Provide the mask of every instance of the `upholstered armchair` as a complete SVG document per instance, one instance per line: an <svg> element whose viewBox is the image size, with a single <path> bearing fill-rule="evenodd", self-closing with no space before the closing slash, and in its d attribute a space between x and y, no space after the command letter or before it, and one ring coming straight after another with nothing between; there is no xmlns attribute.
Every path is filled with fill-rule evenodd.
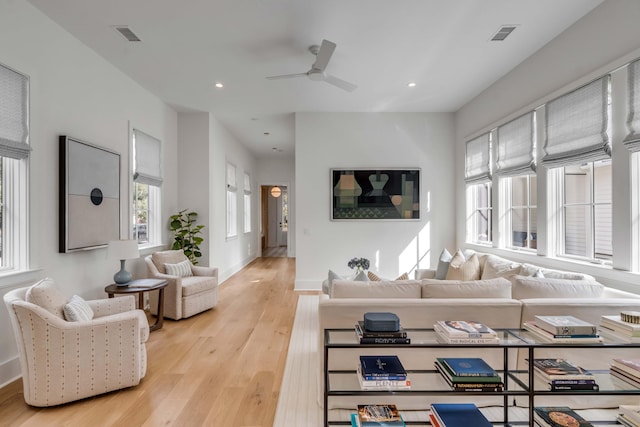
<svg viewBox="0 0 640 427"><path fill-rule="evenodd" d="M22 374L24 398L27 404L40 407L52 406L136 385L145 377L147 362L145 344L149 336L149 326L144 311L135 308L134 296L86 301L74 295L69 301L59 292L52 279L43 279L32 286L9 291L3 298L8 309L17 343ZM84 311L73 321L64 320L71 315L68 309L72 304L76 307L79 299Z"/></svg>
<svg viewBox="0 0 640 427"><path fill-rule="evenodd" d="M218 269L213 267L193 266L182 250L168 250L155 252L145 258L145 260L150 277L168 280L168 285L165 289L164 308L164 316L176 320L189 317L214 307L217 303ZM156 315L157 299L156 292L149 295L152 313Z"/></svg>

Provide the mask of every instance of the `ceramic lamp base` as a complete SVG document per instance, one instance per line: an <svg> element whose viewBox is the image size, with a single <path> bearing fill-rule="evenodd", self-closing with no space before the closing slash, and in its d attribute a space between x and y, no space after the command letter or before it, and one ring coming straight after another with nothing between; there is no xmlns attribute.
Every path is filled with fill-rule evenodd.
<svg viewBox="0 0 640 427"><path fill-rule="evenodd" d="M117 286L128 286L129 282L132 280L132 274L125 269L125 264L126 260L121 260L121 269L114 276L114 282L115 282Z"/></svg>

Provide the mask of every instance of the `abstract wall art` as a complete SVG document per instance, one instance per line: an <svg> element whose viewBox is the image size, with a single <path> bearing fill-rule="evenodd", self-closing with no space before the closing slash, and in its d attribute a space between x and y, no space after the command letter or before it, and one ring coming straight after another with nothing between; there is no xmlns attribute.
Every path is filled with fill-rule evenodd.
<svg viewBox="0 0 640 427"><path fill-rule="evenodd" d="M67 136L59 136L59 159L60 165L59 190L60 202L59 252L64 253L107 246L108 241L120 239L120 154Z"/></svg>
<svg viewBox="0 0 640 427"><path fill-rule="evenodd" d="M331 220L420 220L420 169L356 169L331 169Z"/></svg>

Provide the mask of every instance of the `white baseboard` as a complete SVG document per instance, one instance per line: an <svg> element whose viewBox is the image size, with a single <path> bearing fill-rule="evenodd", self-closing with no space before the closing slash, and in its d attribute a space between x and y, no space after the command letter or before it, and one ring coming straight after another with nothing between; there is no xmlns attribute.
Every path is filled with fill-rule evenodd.
<svg viewBox="0 0 640 427"><path fill-rule="evenodd" d="M322 283L321 281L313 280L295 280L294 290L304 291L311 290L322 290Z"/></svg>
<svg viewBox="0 0 640 427"><path fill-rule="evenodd" d="M258 257L254 254L249 257L243 260L239 263L226 269L223 271L219 271L219 284L221 284L230 277L241 270Z"/></svg>
<svg viewBox="0 0 640 427"><path fill-rule="evenodd" d="M13 358L4 362L0 363L0 388L1 388L21 377L21 371L19 359L17 356Z"/></svg>

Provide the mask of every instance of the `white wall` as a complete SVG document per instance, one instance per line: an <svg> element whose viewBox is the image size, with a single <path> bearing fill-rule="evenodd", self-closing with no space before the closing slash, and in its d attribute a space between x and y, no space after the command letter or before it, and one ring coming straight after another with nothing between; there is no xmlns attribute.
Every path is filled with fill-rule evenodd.
<svg viewBox="0 0 640 427"><path fill-rule="evenodd" d="M454 234L454 128L453 115L445 113L297 113L295 121L296 133L296 267L296 289L320 289L329 269L347 275L352 273L347 266L348 260L354 257L366 257L372 262L371 270L391 278L415 268L418 263L424 268L434 265L442 248L451 246ZM330 168L383 168L404 167L421 167L421 219L417 221L330 221Z"/></svg>
<svg viewBox="0 0 640 427"><path fill-rule="evenodd" d="M640 13L640 2L633 0L608 0L549 43L458 111L456 115L456 241L458 246L463 246L465 238L465 202L464 165L465 141L482 131L486 131L522 113L537 107L549 100L613 70L631 60L640 57L640 27L636 24ZM623 289L637 292L637 275L595 266L572 264L562 260L530 256L503 251L503 255L556 268L579 269L595 276L603 283ZM629 221L623 222L619 218L614 221L614 238L619 237L614 245L614 258L617 244L619 252L629 252ZM616 194L624 196L613 203L627 203L630 196L630 183L626 173L618 173L613 183ZM628 168L627 154L620 152L619 141L614 135L614 174ZM545 183L544 168L540 167L538 174L538 194L542 194ZM538 220L539 246L545 240L546 222ZM539 216L544 217L546 205L539 197L538 206ZM623 125L613 123L614 132ZM495 252L500 250L488 249Z"/></svg>
<svg viewBox="0 0 640 427"><path fill-rule="evenodd" d="M288 226L288 242L287 255L290 257L296 257L296 228L295 191L296 187L295 178L295 158L292 156L279 156L277 157L261 158L257 161L255 178L256 186L256 191L258 195L255 212L258 220L258 226L260 226L261 200L259 192L262 185L286 185L288 189L288 207L289 211Z"/></svg>
<svg viewBox="0 0 640 427"><path fill-rule="evenodd" d="M176 190L177 174L176 153L177 113L60 28L25 1L17 0L0 0L0 62L30 76L30 141L32 148L29 179L31 273L0 278L0 294L4 295L8 290L47 276L52 277L65 295L78 294L86 298L105 297L104 287L112 282L112 278L119 266L106 260L106 248L66 254L58 254L58 136L63 133L121 153L122 234L127 233L130 226L127 201L129 197L129 124L162 140L165 151L163 197L163 214L167 215L176 209ZM6 308L3 303L0 307L0 385L20 375L15 343ZM142 260L126 263L135 272L143 266Z"/></svg>

